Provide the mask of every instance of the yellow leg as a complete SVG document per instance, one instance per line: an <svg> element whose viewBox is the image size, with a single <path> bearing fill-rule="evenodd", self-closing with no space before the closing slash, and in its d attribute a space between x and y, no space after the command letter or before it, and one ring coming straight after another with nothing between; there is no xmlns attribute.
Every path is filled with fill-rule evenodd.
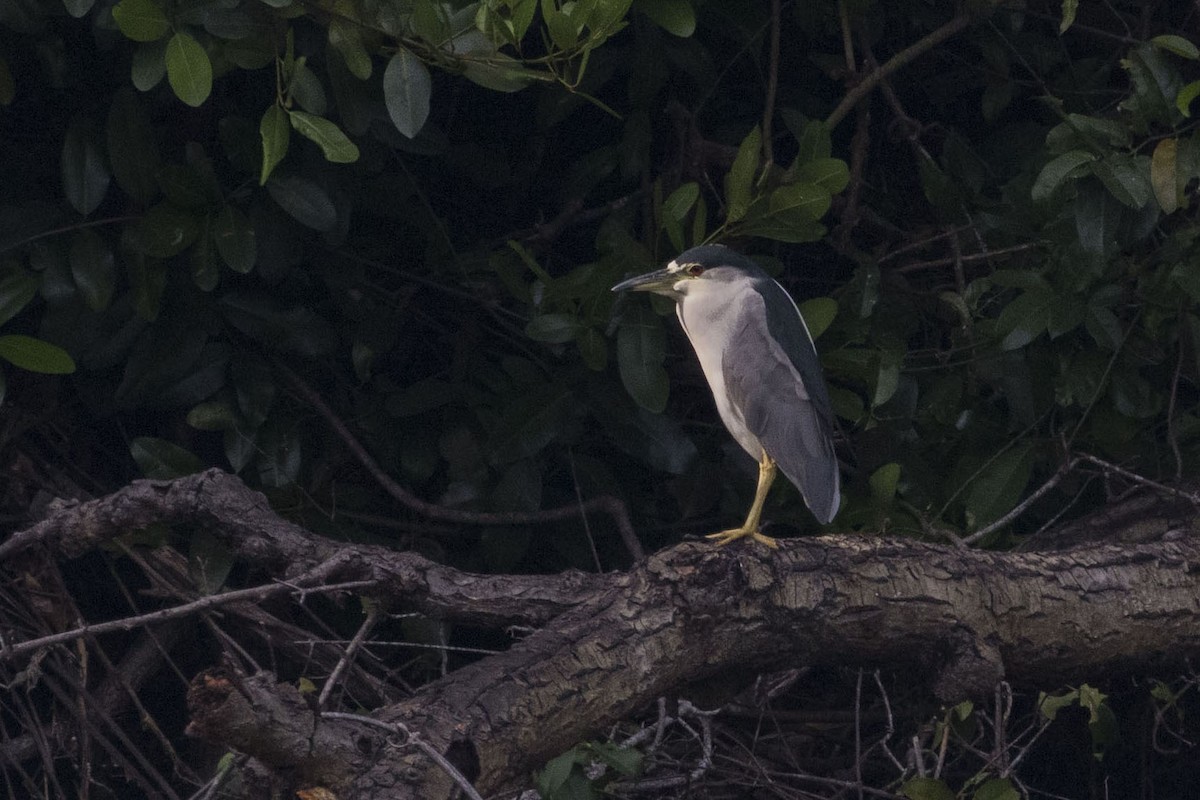
<svg viewBox="0 0 1200 800"><path fill-rule="evenodd" d="M755 497L743 526L709 535L705 538L713 539L719 547L737 540L748 537L771 548L777 548L778 544L774 538L762 534L759 530L759 524L765 499L776 475L776 466L774 460L764 453L759 464L759 476Z"/></svg>

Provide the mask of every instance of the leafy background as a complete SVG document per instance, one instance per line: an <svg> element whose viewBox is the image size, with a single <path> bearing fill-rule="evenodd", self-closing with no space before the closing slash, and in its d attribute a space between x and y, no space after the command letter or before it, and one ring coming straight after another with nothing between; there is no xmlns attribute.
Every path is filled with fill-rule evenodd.
<svg viewBox="0 0 1200 800"><path fill-rule="evenodd" d="M0 391L4 398L5 512L16 521L50 495L98 495L141 475L169 477L216 464L267 492L278 508L333 536L411 546L466 569L503 572L622 568L631 555L610 518L543 525L430 525L398 508L296 386L316 390L390 476L417 496L451 509L536 512L611 493L627 502L646 551L740 519L753 487L753 466L721 428L698 366L662 298L614 297L609 287L700 242L721 241L753 255L796 296L814 332L832 391L847 488L834 528L1008 547L1101 505L1140 479L1167 483L1194 475L1200 454L1197 182L1200 168L1192 101L1200 91L1195 7L1168 3L1049 4L820 2L772 4L678 0L489 0L467 3L420 0L9 0L0 7ZM774 491L767 510L776 534L819 532L791 486ZM900 69L854 94L871 69L907 52Z"/></svg>

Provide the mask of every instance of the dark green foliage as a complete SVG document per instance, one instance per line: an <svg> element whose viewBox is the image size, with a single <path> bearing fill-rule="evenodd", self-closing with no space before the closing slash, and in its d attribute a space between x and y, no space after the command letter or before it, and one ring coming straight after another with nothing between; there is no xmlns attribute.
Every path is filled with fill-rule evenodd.
<svg viewBox="0 0 1200 800"><path fill-rule="evenodd" d="M1200 156L1190 120L1196 48L1164 18L1134 45L1074 38L1066 15L1067 59L1053 25L1000 10L898 74L887 113L939 124L904 147L888 140L881 125L863 128L862 175L852 178L846 159L853 121L820 122L845 91L818 70L841 45L832 8L788 15L771 142L763 143L760 34L770 23L763 8L609 1L570 6L499 1L456 8L431 4L344 4L332 17L289 3L100 2L92 5L15 4L3 17L7 109L5 186L1 306L7 335L4 358L22 368L55 372L70 368L49 346L69 352L102 410L157 408L183 420L193 408L225 408L227 466L276 465L258 432L311 439L288 468L318 496L333 487L310 484L340 452L301 420L309 412L286 396L250 413L229 403L243 395L236 365L255 363L259 381L277 387L270 360L282 357L334 399L392 473L419 480L421 493L486 509L512 461L534 459L522 495L552 505L574 498L571 454L586 454L631 479L614 484L645 514L662 465L691 476L725 464L720 430L676 425L668 440L631 441L672 427L654 416L712 422L711 409L665 303L609 296L609 285L701 241L729 241L751 252L802 298L817 330L852 473L842 525L917 533L947 526L968 534L999 519L1066 460L1065 444L1164 478L1190 471L1197 459L1194 334L1200 290L1193 206ZM948 20L922 12L877 30L857 12L880 60ZM443 454L406 476L411 450L451 432L475 442L485 457L469 470ZM1089 490L1087 476L1072 474L1044 501L1046 512ZM771 516L807 527L793 494ZM1036 506L1005 531L1030 531L1049 518ZM180 444L212 452L202 432ZM685 509L654 504L663 523ZM886 225L855 224L866 208Z"/></svg>
<svg viewBox="0 0 1200 800"><path fill-rule="evenodd" d="M1028 13L975 2L971 26L895 71L865 117L829 117L848 90L844 41L855 43L850 63L885 62L950 21L950 4L846 2L847 40L834 2L784 4L774 114L763 120L770 66L770 4L658 0L301 3L288 0L15 0L0 5L0 396L43 425L68 427L76 462L94 466L96 487L217 464L294 507L397 516L397 509L281 374L281 364L319 391L391 476L428 501L475 510L539 510L611 492L627 500L648 549L725 526L743 514L754 468L729 443L690 351L662 298L613 297L610 286L703 241L726 241L758 259L801 303L826 367L848 480L838 529L932 537L987 532L982 543L1003 548L1057 518L1103 503L1107 487L1078 464L1011 523L988 529L1084 451L1159 481L1194 474L1200 463L1200 231L1196 219L1200 148L1191 108L1200 88L1195 20L1174 5L1039 6ZM628 558L606 518L578 524L409 536L404 542L474 570L534 570L623 565ZM766 518L813 533L817 527L790 486L772 495ZM385 535L336 514L330 534L359 537ZM48 409L44 382L25 371L64 375ZM938 787L910 785L908 797L936 797ZM974 797L1005 797L1004 787L980 785Z"/></svg>
<svg viewBox="0 0 1200 800"><path fill-rule="evenodd" d="M41 339L6 340L5 359L28 370L63 371L49 346L65 347L109 410L222 408L228 465L241 470L263 458L272 483L282 478L258 433L313 439L288 460L303 484L341 456L299 420L308 412L287 396L253 413L229 404L243 396L235 365L255 363L260 382L277 387L270 358L284 358L340 403L390 472L421 481L420 491L484 509L507 476L501 465L533 458L520 495L553 505L574 498L569 456L587 454L634 480L613 485L643 510L662 467L693 476L724 464L721 431L685 425L665 440L631 441L670 427L654 418L714 420L666 304L609 296L612 283L701 241L731 241L755 255L801 297L818 335L853 468L842 525L916 532L948 526L969 534L1002 517L1066 459L1063 443L1165 478L1196 463L1193 333L1200 290L1192 209L1200 159L1189 117L1196 57L1189 38L1169 32L1126 47L1066 37L1077 52L1065 59L1053 26L998 11L899 75L889 111L939 123L940 129L899 148L871 126L853 203L835 208L836 236L827 235L832 197L847 198L850 121L820 122L844 91L813 68L841 46L834 17L804 12L782 20L794 40L782 53L776 126L764 147L757 66L766 11L747 7L722 15L684 3L593 2L580 7L505 1L466 6L348 4L329 18L289 3L102 2L86 6L16 5L2 19L10 81L7 167L1 304L7 332ZM486 457L465 472L445 455L404 476L414 442L442 440L448 430L477 443ZM917 16L873 38L878 59L947 20ZM1050 511L1086 489L1087 476L1071 475L1043 504ZM793 495L771 516L807 527ZM1008 531L1032 530L1047 518L1035 506ZM895 227L852 224L863 207ZM665 523L685 509L657 506Z"/></svg>

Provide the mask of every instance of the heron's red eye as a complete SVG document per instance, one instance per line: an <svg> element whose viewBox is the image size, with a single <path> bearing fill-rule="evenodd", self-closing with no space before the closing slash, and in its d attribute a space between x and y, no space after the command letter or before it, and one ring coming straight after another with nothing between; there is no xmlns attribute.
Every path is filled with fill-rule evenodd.
<svg viewBox="0 0 1200 800"><path fill-rule="evenodd" d="M689 276L697 277L704 272L704 267L698 264L690 264L684 269Z"/></svg>

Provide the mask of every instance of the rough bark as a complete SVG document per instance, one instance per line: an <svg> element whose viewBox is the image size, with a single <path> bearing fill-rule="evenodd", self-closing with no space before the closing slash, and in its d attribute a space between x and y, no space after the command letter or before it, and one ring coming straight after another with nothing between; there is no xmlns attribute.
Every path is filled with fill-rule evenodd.
<svg viewBox="0 0 1200 800"><path fill-rule="evenodd" d="M552 576L503 576L477 575L443 567L415 553L393 551L381 546L341 543L316 536L273 513L264 495L249 489L235 476L215 469L172 481L140 480L109 496L82 503L59 505L41 522L0 542L0 565L27 548L39 545L69 557L76 557L122 534L153 524L182 524L205 528L226 545L237 558L284 580L319 570L332 582L370 581L373 585L369 593L378 600L412 607L438 617L493 627L541 624L573 606L603 581L599 577L573 570Z"/></svg>
<svg viewBox="0 0 1200 800"><path fill-rule="evenodd" d="M923 668L941 697L954 699L988 690L999 680L1044 684L1062 678L1092 678L1104 670L1150 667L1200 652L1200 547L1195 515L1168 526L1159 541L1087 546L1052 552L993 553L862 536L834 536L785 542L780 550L687 543L667 549L624 573L592 577L488 578L461 573L406 554L326 542L272 516L260 498L226 475L209 473L172 484L147 482L127 490L135 498L69 508L22 536L18 549L36 542L80 551L111 534L106 526L162 519L200 521L249 561L298 572L335 561L329 580L345 580L344 570L363 570L389 583L379 591L445 616L498 625L517 619L543 626L506 652L483 659L422 688L411 699L373 713L374 724L323 719L291 688L264 674L241 680L224 670L199 675L191 691L192 732L250 754L285 779L333 788L341 798L443 798L455 793L455 779L429 755L431 749L451 760L484 795L521 785L533 767L682 685L707 678L747 682L755 671L814 664L911 665ZM381 730L377 723L398 723L421 738L419 747Z"/></svg>

